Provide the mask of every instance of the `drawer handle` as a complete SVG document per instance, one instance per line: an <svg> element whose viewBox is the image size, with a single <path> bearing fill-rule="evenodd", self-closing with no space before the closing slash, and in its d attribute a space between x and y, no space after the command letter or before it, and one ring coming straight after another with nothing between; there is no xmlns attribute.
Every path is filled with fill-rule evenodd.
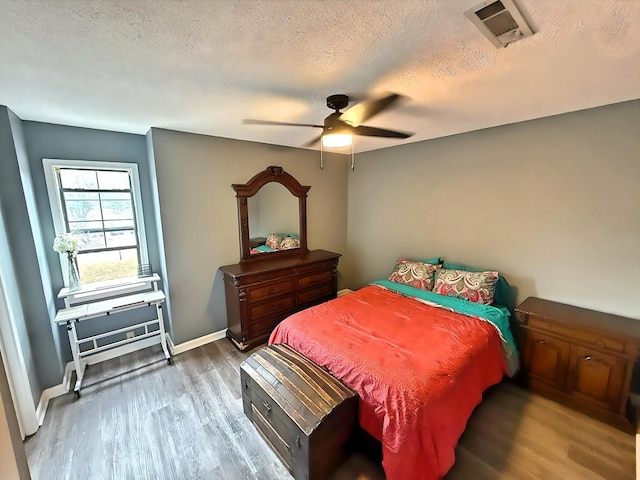
<svg viewBox="0 0 640 480"><path fill-rule="evenodd" d="M540 340L536 343L541 344L545 344L547 343L546 340Z"/></svg>
<svg viewBox="0 0 640 480"><path fill-rule="evenodd" d="M272 408L266 401L264 401L262 402L265 409L265 414L268 416L270 416Z"/></svg>
<svg viewBox="0 0 640 480"><path fill-rule="evenodd" d="M271 294L273 294L277 292L278 291L277 287L272 287L274 288L269 289L268 293Z"/></svg>
<svg viewBox="0 0 640 480"><path fill-rule="evenodd" d="M296 436L295 444L298 449L302 448L301 447L301 445L300 436Z"/></svg>
<svg viewBox="0 0 640 480"><path fill-rule="evenodd" d="M585 355L587 356L584 356L584 360L587 361L591 360L593 358L589 355Z"/></svg>
<svg viewBox="0 0 640 480"><path fill-rule="evenodd" d="M246 390L250 389L249 388L248 380L245 379L244 384L245 391Z"/></svg>

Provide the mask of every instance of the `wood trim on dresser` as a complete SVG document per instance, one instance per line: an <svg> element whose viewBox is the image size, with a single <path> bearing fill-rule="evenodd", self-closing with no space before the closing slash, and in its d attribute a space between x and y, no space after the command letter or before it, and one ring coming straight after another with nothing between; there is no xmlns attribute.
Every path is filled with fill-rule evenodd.
<svg viewBox="0 0 640 480"><path fill-rule="evenodd" d="M630 433L635 433L635 412L629 401L629 391L634 364L640 354L640 321L628 318L563 304L534 297L529 297L515 309L515 318L522 328L521 347L523 358L523 376L525 383L531 390L560 402Z"/></svg>

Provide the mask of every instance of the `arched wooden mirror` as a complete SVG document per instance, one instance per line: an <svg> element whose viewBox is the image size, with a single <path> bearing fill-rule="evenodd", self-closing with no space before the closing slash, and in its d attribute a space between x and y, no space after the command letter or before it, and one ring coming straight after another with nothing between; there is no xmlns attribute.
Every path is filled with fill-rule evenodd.
<svg viewBox="0 0 640 480"><path fill-rule="evenodd" d="M233 184L232 187L236 193L238 209L239 234L241 261L269 258L274 255L290 255L298 253L308 253L307 240L306 209L307 193L311 187L302 185L280 166L270 166L256 175L245 184ZM297 198L297 216L296 211L295 198Z"/></svg>

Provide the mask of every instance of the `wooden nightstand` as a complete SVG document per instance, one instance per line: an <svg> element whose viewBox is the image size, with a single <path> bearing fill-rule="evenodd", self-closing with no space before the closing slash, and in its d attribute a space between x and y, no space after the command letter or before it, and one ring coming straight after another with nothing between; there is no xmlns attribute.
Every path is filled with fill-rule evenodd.
<svg viewBox="0 0 640 480"><path fill-rule="evenodd" d="M523 374L526 385L532 390L615 426L630 433L635 433L634 416L629 403L629 392L633 366L640 353L640 321L636 320L545 300L533 297L529 297L515 309L515 317L523 329L521 348L523 359Z"/></svg>

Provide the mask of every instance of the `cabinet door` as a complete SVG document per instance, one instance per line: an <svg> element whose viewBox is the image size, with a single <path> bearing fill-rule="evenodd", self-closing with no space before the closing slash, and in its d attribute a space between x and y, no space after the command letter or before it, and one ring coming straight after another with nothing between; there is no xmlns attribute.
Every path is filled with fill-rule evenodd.
<svg viewBox="0 0 640 480"><path fill-rule="evenodd" d="M568 366L570 347L569 343L553 338L537 332L528 331L526 335L524 358L524 368L527 374L530 378L544 382L556 388L564 390L566 383L566 377Z"/></svg>
<svg viewBox="0 0 640 480"><path fill-rule="evenodd" d="M623 392L626 361L615 356L594 351L594 350L575 345L571 347L569 379L568 384L569 393L611 411L620 412Z"/></svg>

